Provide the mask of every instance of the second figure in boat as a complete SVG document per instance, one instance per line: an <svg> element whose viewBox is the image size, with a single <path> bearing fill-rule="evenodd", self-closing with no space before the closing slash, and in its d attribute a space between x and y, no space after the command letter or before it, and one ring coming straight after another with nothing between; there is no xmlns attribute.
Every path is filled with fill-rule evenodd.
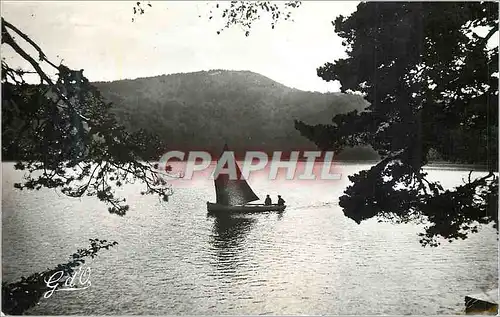
<svg viewBox="0 0 500 317"><path fill-rule="evenodd" d="M278 200L277 205L281 206L285 205L285 203L284 199L282 199L281 195L278 195Z"/></svg>

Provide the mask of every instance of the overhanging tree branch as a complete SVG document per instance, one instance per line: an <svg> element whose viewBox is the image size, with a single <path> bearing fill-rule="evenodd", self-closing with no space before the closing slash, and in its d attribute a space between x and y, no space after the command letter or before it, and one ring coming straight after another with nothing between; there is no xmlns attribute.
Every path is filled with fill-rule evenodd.
<svg viewBox="0 0 500 317"><path fill-rule="evenodd" d="M83 76L82 71L73 71L63 65L57 66L48 60L40 47L25 34L2 18L2 43L11 47L18 55L29 63L42 80L41 85L31 85L16 81L12 83L7 81L8 76L2 77L3 107L2 130L15 138L6 139L2 146L3 153L14 157L20 161L14 166L18 169L27 169L28 171L23 183L16 183L15 187L20 189L61 188L62 192L72 197L80 197L86 192L111 205L110 212L124 215L129 206L124 204L124 200L114 196L113 184L118 187L123 186L119 176L123 170L132 166L130 178L138 180L146 185L146 193L160 195L165 201L172 193L171 186L164 182L161 187L155 186L158 172L146 163L148 159L157 159L165 146L163 140L142 130L130 133L120 126L111 112L111 104L107 103L97 89ZM46 74L41 65L14 40L8 30L13 31L35 48L41 60L58 70L58 80L53 80ZM2 61L2 71L7 74L13 70L6 63ZM97 172L94 164L107 163ZM32 177L36 171L43 171L38 178ZM80 183L85 179L85 184Z"/></svg>

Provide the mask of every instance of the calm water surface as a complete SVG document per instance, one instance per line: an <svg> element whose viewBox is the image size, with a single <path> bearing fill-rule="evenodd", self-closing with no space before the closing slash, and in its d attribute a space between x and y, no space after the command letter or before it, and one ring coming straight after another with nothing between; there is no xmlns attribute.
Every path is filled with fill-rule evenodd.
<svg viewBox="0 0 500 317"><path fill-rule="evenodd" d="M367 166L359 165L341 165L342 180L323 183L270 182L261 177L250 178L250 184L259 196L282 194L289 206L283 214L244 215L223 219L207 216L205 202L214 200L215 194L212 181L197 180L191 187L178 188L168 204L155 197L141 196L139 184L125 189L122 194L131 202L131 208L125 217L108 214L104 205L93 198L72 199L50 189L36 192L14 191L11 185L23 175L13 170L13 164L3 164L2 233L2 258L3 280L12 281L31 273L49 268L66 261L76 249L87 245L90 237L118 241L119 246L103 252L90 263L92 286L86 290L74 292L57 292L28 312L32 314L277 314L458 314L463 312L463 295L495 287L498 279L498 250L496 232L488 227L464 241L444 244L438 248L424 248L419 244L417 234L422 228L415 225L392 225L369 220L359 225L346 218L337 204L338 198L348 183L346 176ZM430 170L431 177L442 179L445 186L457 185L468 171L448 170Z"/></svg>

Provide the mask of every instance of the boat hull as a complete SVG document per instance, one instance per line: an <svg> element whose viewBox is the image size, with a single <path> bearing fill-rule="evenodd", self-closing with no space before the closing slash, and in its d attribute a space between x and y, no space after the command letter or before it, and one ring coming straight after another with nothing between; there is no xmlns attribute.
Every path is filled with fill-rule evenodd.
<svg viewBox="0 0 500 317"><path fill-rule="evenodd" d="M287 205L250 205L230 206L207 202L207 208L208 212L217 213L257 213L261 212L280 211L284 211Z"/></svg>

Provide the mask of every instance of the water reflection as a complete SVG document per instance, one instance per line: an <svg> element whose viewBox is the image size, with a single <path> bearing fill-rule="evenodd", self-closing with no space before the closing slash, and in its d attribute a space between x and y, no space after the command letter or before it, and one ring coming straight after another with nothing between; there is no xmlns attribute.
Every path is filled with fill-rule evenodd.
<svg viewBox="0 0 500 317"><path fill-rule="evenodd" d="M277 220L282 220L283 216L285 211L278 211L277 214Z"/></svg>
<svg viewBox="0 0 500 317"><path fill-rule="evenodd" d="M244 215L218 215L208 214L209 217L214 219L211 238L211 244L217 249L226 249L238 247L244 241L245 237L253 227L257 221L257 219Z"/></svg>
<svg viewBox="0 0 500 317"><path fill-rule="evenodd" d="M219 272L232 274L237 273L237 269L244 259L245 240L248 234L255 225L257 219L250 216L242 215L213 215L209 214L208 216L214 220L213 224L212 233L210 237L210 243L213 249L215 262L211 262Z"/></svg>

